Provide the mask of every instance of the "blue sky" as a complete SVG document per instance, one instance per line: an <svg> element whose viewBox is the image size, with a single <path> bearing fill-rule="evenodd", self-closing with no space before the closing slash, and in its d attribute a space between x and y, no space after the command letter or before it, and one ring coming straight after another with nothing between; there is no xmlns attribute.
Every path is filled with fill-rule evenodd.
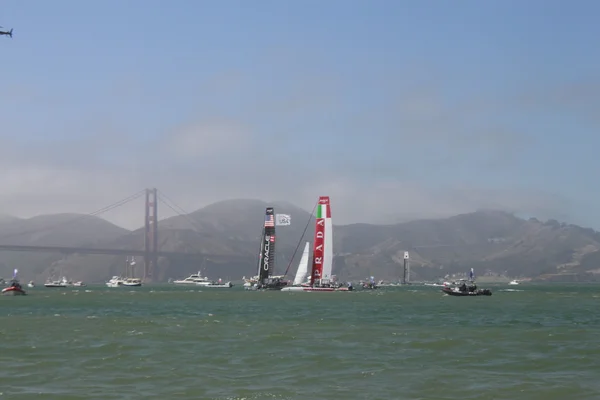
<svg viewBox="0 0 600 400"><path fill-rule="evenodd" d="M368 1L116 1L4 0L0 6L0 26L14 29L14 39L0 37L0 166L5 171L0 196L1 212L25 217L48 212L91 212L148 186L156 186L189 211L225 198L285 199L309 210L319 195L331 195L338 222L384 222L417 218L447 216L480 208L496 208L600 228L600 219L594 211L600 197L597 181L600 116L600 62L596 44L600 29L595 18L600 11L600 4L593 1ZM139 204L105 217L129 228L140 224Z"/></svg>

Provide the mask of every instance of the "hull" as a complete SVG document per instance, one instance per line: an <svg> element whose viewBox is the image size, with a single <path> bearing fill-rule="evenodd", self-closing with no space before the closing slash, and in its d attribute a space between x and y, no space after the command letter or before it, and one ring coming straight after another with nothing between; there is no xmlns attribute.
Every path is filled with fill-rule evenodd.
<svg viewBox="0 0 600 400"><path fill-rule="evenodd" d="M203 287L212 288L229 288L233 287L233 283L232 285L231 282L227 282L227 283L220 284L216 284L202 285Z"/></svg>
<svg viewBox="0 0 600 400"><path fill-rule="evenodd" d="M346 288L342 288L320 287L311 287L295 286L291 286L289 287L285 287L280 290L283 292L337 292L341 291L343 292L347 292L351 291L350 289Z"/></svg>
<svg viewBox="0 0 600 400"><path fill-rule="evenodd" d="M138 287L142 286L142 283L129 283L126 282L122 283L122 286L133 287Z"/></svg>
<svg viewBox="0 0 600 400"><path fill-rule="evenodd" d="M452 290L451 288L445 287L440 290L446 294L447 294L451 296L466 297L481 296L491 296L492 292L488 289L479 289L473 292L464 292Z"/></svg>
<svg viewBox="0 0 600 400"><path fill-rule="evenodd" d="M2 295L7 296L13 296L26 295L26 292L23 290L19 288L11 287L9 287L2 290Z"/></svg>
<svg viewBox="0 0 600 400"><path fill-rule="evenodd" d="M64 284L60 284L48 283L43 285L46 287L51 288L65 288L68 286Z"/></svg>

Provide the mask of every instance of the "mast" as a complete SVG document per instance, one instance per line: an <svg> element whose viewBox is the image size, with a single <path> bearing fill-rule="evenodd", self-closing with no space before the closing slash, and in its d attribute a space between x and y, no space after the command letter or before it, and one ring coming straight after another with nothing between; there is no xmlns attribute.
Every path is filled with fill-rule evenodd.
<svg viewBox="0 0 600 400"><path fill-rule="evenodd" d="M409 256L409 252L405 250L404 255L404 267L402 284L408 284L410 279L410 273Z"/></svg>
<svg viewBox="0 0 600 400"><path fill-rule="evenodd" d="M257 271L257 275L259 278L260 282L260 278L262 266L262 258L264 243L264 228L263 226L260 237L259 253Z"/></svg>
<svg viewBox="0 0 600 400"><path fill-rule="evenodd" d="M264 284L265 282L273 273L275 261L275 230L274 209L271 207L266 208L265 217L261 241L261 250L259 260L259 282Z"/></svg>
<svg viewBox="0 0 600 400"><path fill-rule="evenodd" d="M321 196L317 206L315 228L315 235L313 249L313 261L311 275L311 283L314 285L317 281L321 284L325 284L329 283L331 279L333 258L332 239L332 226L330 202L329 196Z"/></svg>

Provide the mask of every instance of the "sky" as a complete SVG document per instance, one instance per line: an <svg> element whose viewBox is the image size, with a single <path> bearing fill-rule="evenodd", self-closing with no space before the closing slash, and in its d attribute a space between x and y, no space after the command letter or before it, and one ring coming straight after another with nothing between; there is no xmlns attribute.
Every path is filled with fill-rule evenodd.
<svg viewBox="0 0 600 400"><path fill-rule="evenodd" d="M319 195L331 195L334 223L390 223L420 218L436 218L491 208L544 219L550 218L600 229L598 172L600 168L600 54L597 50L599 3L594 1L514 0L275 1L119 0L5 0L0 3L0 26L14 29L14 38L0 37L0 213L22 217L61 212L91 213L148 187L156 187L188 213L219 200L238 198L288 201L310 211ZM127 229L143 225L143 201L139 199L102 215ZM162 206L162 218L174 213Z"/></svg>

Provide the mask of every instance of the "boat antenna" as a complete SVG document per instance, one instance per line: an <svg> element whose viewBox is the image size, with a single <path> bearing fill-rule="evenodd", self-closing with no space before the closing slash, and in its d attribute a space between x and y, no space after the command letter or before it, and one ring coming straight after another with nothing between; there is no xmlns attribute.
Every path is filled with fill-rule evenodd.
<svg viewBox="0 0 600 400"><path fill-rule="evenodd" d="M297 246L292 255L289 262L283 277L287 276L288 273L293 260L303 240L305 234L313 218L316 208L318 204L318 200L314 206L311 212L307 223L300 239L298 242Z"/></svg>

